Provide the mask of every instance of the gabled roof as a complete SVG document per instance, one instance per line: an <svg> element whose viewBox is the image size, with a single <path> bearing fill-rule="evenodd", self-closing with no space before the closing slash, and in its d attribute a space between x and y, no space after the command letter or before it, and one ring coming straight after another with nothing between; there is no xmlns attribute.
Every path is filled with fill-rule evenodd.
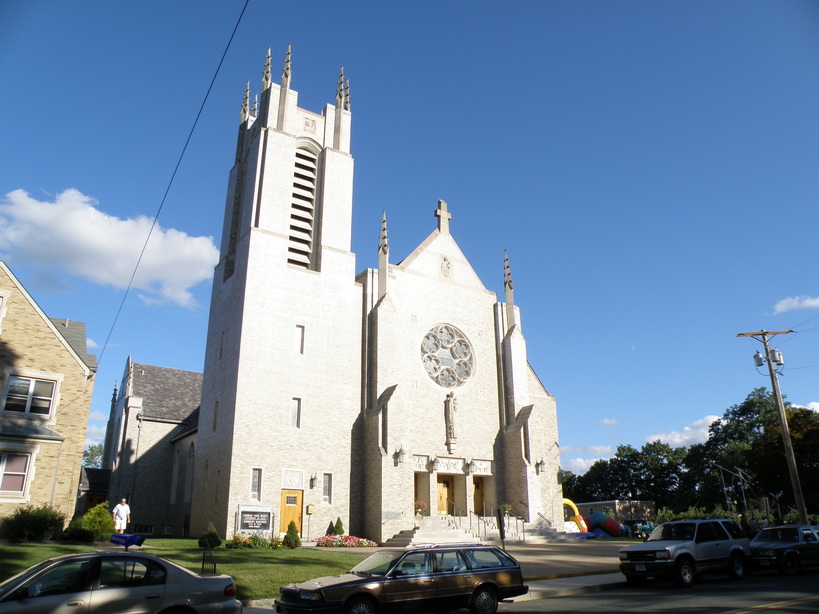
<svg viewBox="0 0 819 614"><path fill-rule="evenodd" d="M140 414L145 418L150 418L181 422L190 416L199 407L202 385L202 373L162 367L140 363L132 363L131 378L131 394L143 399Z"/></svg>
<svg viewBox="0 0 819 614"><path fill-rule="evenodd" d="M86 323L64 319L49 317L49 320L62 335L69 344L91 370L95 371L97 364L97 357L87 353L87 346Z"/></svg>
<svg viewBox="0 0 819 614"><path fill-rule="evenodd" d="M85 336L85 324L80 322L48 318L33 298L12 272L4 261L0 260L0 269L17 288L23 297L54 333L60 342L89 376L96 371L96 357L87 353L87 342ZM67 322L62 328L56 326L54 322ZM67 338L66 333L70 336L72 341Z"/></svg>

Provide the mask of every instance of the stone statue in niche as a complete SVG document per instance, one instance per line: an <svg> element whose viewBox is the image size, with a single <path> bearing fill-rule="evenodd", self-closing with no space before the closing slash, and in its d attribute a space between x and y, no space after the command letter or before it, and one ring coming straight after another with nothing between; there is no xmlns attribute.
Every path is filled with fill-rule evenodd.
<svg viewBox="0 0 819 614"><path fill-rule="evenodd" d="M446 442L447 449L449 453L452 453L455 448L457 440L455 425L455 414L457 410L457 400L454 393L447 393L444 403Z"/></svg>

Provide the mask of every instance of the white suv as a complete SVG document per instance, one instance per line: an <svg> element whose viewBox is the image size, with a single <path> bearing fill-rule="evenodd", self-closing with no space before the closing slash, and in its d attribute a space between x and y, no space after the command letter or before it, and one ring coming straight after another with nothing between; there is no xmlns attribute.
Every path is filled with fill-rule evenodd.
<svg viewBox="0 0 819 614"><path fill-rule="evenodd" d="M641 583L649 577L669 577L682 587L689 587L694 583L695 575L703 571L725 572L733 579L741 579L745 576L747 563L750 559L750 543L734 520L722 519L684 520L663 523L655 528L645 542L620 549L620 569L629 583Z"/></svg>

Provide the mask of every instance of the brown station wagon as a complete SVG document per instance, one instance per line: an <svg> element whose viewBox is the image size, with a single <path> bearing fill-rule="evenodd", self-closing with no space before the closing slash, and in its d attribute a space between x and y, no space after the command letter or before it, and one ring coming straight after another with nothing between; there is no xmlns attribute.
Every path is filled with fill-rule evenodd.
<svg viewBox="0 0 819 614"><path fill-rule="evenodd" d="M431 611L439 613L468 606L473 614L495 614L499 601L528 593L528 586L524 585L519 562L498 547L479 544L432 544L411 546L406 549L381 549L360 562L347 574L319 578L282 587L275 603L277 614L341 612L345 614L369 614L410 611L418 612Z"/></svg>

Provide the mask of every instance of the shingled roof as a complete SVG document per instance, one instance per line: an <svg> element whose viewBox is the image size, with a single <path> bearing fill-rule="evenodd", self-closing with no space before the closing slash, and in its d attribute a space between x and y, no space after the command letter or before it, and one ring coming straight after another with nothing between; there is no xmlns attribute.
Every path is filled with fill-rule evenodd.
<svg viewBox="0 0 819 614"><path fill-rule="evenodd" d="M68 343L84 362L89 369L96 372L97 364L97 356L87 353L86 323L64 319L49 317L51 322L63 336Z"/></svg>
<svg viewBox="0 0 819 614"><path fill-rule="evenodd" d="M202 373L162 367L139 363L133 363L132 378L132 394L143 399L141 412L142 417L181 422L186 419L199 407L202 385Z"/></svg>

